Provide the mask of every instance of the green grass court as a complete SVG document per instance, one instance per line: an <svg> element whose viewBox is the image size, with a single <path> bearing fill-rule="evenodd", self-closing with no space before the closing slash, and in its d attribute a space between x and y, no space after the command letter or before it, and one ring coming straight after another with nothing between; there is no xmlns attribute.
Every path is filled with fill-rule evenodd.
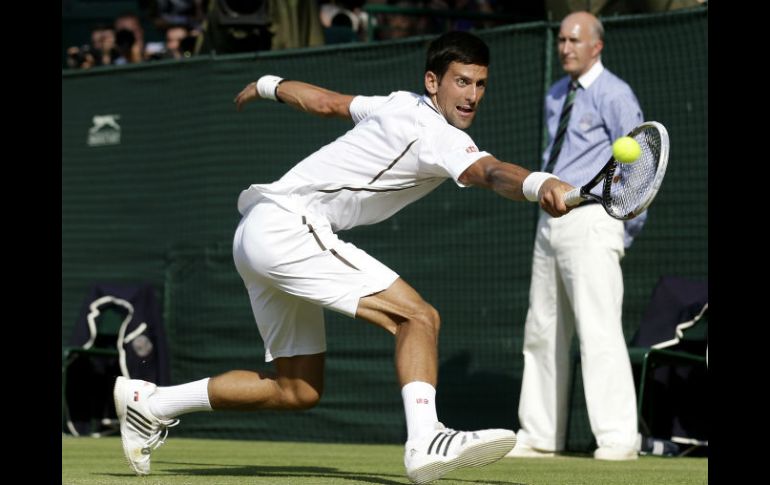
<svg viewBox="0 0 770 485"><path fill-rule="evenodd" d="M399 445L373 445L217 440L172 438L166 444L153 453L152 475L145 477L134 476L124 459L119 438L62 438L62 485L110 485L121 484L144 485L179 484L194 485L297 484L301 485L364 484L408 484L403 468L403 447ZM443 485L478 484L513 485L637 485L683 485L708 483L708 458L668 458L645 456L634 462L600 462L584 454L546 459L503 459L487 467L459 469L435 483Z"/></svg>

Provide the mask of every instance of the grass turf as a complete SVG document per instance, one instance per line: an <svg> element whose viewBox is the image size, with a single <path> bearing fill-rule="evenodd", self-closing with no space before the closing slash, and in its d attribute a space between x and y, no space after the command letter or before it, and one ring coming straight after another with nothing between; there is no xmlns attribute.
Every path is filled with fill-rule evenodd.
<svg viewBox="0 0 770 485"><path fill-rule="evenodd" d="M164 446L153 452L152 474L145 477L136 477L124 459L119 438L82 438L62 437L62 485L154 485L159 484L220 485L269 484L273 485L396 484L410 483L406 478L403 467L403 447L398 445L377 445L244 441L171 438ZM673 485L708 484L708 458L668 458L645 456L633 462L606 462L595 460L585 454L548 459L503 459L486 467L455 470L436 483L440 485L467 484L526 485Z"/></svg>

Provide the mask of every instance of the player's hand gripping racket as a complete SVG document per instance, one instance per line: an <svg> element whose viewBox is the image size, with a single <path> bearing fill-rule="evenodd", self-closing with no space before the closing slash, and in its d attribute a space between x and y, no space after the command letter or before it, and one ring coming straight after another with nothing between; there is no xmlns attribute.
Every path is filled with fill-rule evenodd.
<svg viewBox="0 0 770 485"><path fill-rule="evenodd" d="M574 206L587 199L593 199L600 203L611 217L622 220L627 220L636 217L648 207L658 192L666 170L669 151L669 140L667 131L663 125L654 121L641 123L627 135L632 138L639 144L641 151L639 158L631 163L620 163L612 157L594 178L585 185L567 192L564 196L565 203L569 206ZM601 196L590 193L590 190L603 181Z"/></svg>

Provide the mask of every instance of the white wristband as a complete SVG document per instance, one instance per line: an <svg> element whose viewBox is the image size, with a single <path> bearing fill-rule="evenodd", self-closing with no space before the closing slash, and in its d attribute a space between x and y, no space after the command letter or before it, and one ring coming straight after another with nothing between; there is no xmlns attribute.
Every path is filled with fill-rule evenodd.
<svg viewBox="0 0 770 485"><path fill-rule="evenodd" d="M276 93L278 85L285 79L272 75L263 75L256 83L256 88L258 93L261 98L274 100L275 101L280 101L277 97Z"/></svg>
<svg viewBox="0 0 770 485"><path fill-rule="evenodd" d="M524 180L522 184L522 191L525 197L529 201L538 202L539 200L538 194L542 185L547 179L552 178L560 179L551 173L545 172L531 172Z"/></svg>

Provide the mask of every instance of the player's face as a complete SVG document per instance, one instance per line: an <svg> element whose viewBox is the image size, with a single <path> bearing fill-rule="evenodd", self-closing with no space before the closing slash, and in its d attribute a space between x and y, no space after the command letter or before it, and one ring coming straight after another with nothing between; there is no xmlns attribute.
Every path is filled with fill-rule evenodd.
<svg viewBox="0 0 770 485"><path fill-rule="evenodd" d="M561 25L558 40L558 54L564 71L574 79L579 77L589 70L592 65L597 61L603 45L602 41L598 38L592 28L590 17L579 15L566 17Z"/></svg>
<svg viewBox="0 0 770 485"><path fill-rule="evenodd" d="M452 62L443 77L439 80L434 73L427 71L425 78L425 86L436 107L451 125L461 129L467 129L472 123L480 102L484 95L487 83L488 67L479 65Z"/></svg>

